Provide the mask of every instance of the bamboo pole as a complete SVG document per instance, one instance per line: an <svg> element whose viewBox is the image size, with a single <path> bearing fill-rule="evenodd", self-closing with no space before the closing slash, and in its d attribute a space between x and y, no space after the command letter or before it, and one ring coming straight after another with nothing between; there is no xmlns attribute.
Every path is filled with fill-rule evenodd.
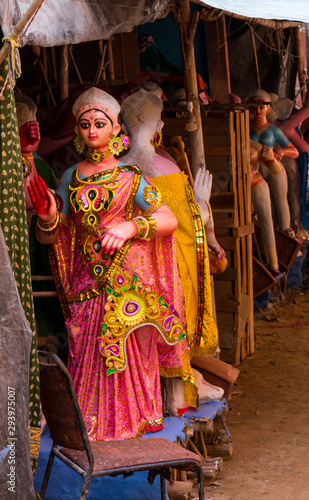
<svg viewBox="0 0 309 500"><path fill-rule="evenodd" d="M60 91L59 96L61 101L68 97L69 91L69 74L68 69L69 65L68 58L68 45L64 45L60 47L59 46L60 54L60 60L59 79L59 83Z"/></svg>
<svg viewBox="0 0 309 500"><path fill-rule="evenodd" d="M254 30L252 29L251 28L252 45L254 58L256 70L257 86L258 89L262 88L261 87L260 76L258 60L256 46Z"/></svg>
<svg viewBox="0 0 309 500"><path fill-rule="evenodd" d="M52 69L54 78L56 83L57 83L57 70L56 59L55 48L53 47L51 47L51 51L52 65Z"/></svg>
<svg viewBox="0 0 309 500"><path fill-rule="evenodd" d="M54 97L50 86L46 69L44 66L44 65L40 58L39 61L39 62L44 79L48 89L49 94L52 100L54 106L56 106L56 102Z"/></svg>
<svg viewBox="0 0 309 500"><path fill-rule="evenodd" d="M45 46L44 48L43 46L41 50L42 60L40 60L40 63L42 71L44 71L44 76L48 89L46 92L46 99L47 107L50 107L50 96L49 92L51 92L48 76L48 69L47 54Z"/></svg>
<svg viewBox="0 0 309 500"><path fill-rule="evenodd" d="M126 65L126 61L124 51L125 50L124 48L123 33L120 33L121 47L122 64L123 70L123 78L126 83L127 81Z"/></svg>
<svg viewBox="0 0 309 500"><path fill-rule="evenodd" d="M299 27L292 28L293 30L295 47L297 59L297 69L299 81L300 89L302 100L303 104L304 103L306 94L306 74L304 70L304 63L302 51L301 47L300 28L301 27Z"/></svg>
<svg viewBox="0 0 309 500"><path fill-rule="evenodd" d="M115 80L115 76L114 65L113 57L112 40L110 39L108 40L107 41L107 54L109 62L109 72L110 80Z"/></svg>
<svg viewBox="0 0 309 500"><path fill-rule="evenodd" d="M13 30L11 34L16 37L18 38L18 37L34 14L40 7L42 4L44 0L35 0L32 4L28 9L25 14L21 19ZM10 42L6 41L5 41L3 46L0 51L0 65L9 52L11 46Z"/></svg>
<svg viewBox="0 0 309 500"><path fill-rule="evenodd" d="M206 9L206 7L201 10L201 19L205 21L213 21L224 15L228 16L232 18L243 20L247 24L254 25L258 24L264 26L274 29L278 29L279 28L284 29L298 26L300 22L296 21L274 20L258 18L251 18L233 13L223 10L221 10L216 16L215 9L211 7Z"/></svg>
<svg viewBox="0 0 309 500"><path fill-rule="evenodd" d="M104 82L106 79L106 67L108 63L106 64L104 63L106 54L107 46L105 43L103 47L103 41L99 39L99 52L101 57L100 61L95 80L95 85L99 85L98 84L101 78L102 73L103 77L102 78Z"/></svg>
<svg viewBox="0 0 309 500"><path fill-rule="evenodd" d="M198 449L191 439L189 437L188 441L188 445L192 448L190 449L202 459L204 458L202 454Z"/></svg>
<svg viewBox="0 0 309 500"><path fill-rule="evenodd" d="M191 145L191 164L193 175L194 177L199 167L205 167L205 157L203 135L202 125L198 92L194 48L194 44L193 44L196 25L198 19L196 15L193 22L196 24L191 23L190 4L189 0L183 0L181 6L182 20L179 20L181 43L183 48L182 53L184 70L185 86L187 96L187 100L193 102L193 112L196 120L197 128L194 132L189 132Z"/></svg>
<svg viewBox="0 0 309 500"><path fill-rule="evenodd" d="M73 53L72 45L70 43L69 48L69 52L75 69L80 83L82 86L84 83L83 81L78 67Z"/></svg>
<svg viewBox="0 0 309 500"><path fill-rule="evenodd" d="M229 61L228 44L228 40L226 28L225 16L223 16L222 19L222 25L224 41L224 57L226 69L226 74L227 86L228 94L232 93L231 92L230 70Z"/></svg>

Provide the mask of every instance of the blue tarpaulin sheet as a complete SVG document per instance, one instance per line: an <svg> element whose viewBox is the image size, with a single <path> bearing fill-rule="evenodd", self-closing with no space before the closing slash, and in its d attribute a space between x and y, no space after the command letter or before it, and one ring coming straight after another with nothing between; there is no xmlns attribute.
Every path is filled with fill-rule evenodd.
<svg viewBox="0 0 309 500"><path fill-rule="evenodd" d="M151 486L147 480L148 472L136 472L131 476L124 479L122 476L112 477L95 478L91 480L89 491L87 496L87 500L102 500L102 498L106 498L110 500L161 500L159 475ZM145 434L144 439L157 437L165 438L173 442L180 440L183 441L185 437L183 430L186 425L189 425L193 418L199 419L204 418L214 419L217 414L222 412L228 407L224 398L219 401L212 401L201 405L195 410L191 410L186 412L183 417L168 417L164 418L164 428L158 432ZM46 493L45 500L76 500L80 495L82 488L83 478L59 460L55 458ZM36 491L40 491L52 443L47 426L41 438L38 466L34 482Z"/></svg>

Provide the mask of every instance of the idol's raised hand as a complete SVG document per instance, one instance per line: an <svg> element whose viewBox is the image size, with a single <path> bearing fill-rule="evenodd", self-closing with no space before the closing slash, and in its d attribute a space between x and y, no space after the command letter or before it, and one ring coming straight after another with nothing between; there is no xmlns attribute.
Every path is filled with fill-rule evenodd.
<svg viewBox="0 0 309 500"><path fill-rule="evenodd" d="M194 180L193 189L195 197L199 206L203 221L204 225L206 225L208 220L210 216L210 210L209 201L211 193L212 185L212 174L204 167L198 169L196 176Z"/></svg>
<svg viewBox="0 0 309 500"><path fill-rule="evenodd" d="M42 177L38 176L31 181L28 189L31 200L39 218L45 222L49 222L53 220L56 214L57 210L56 202L54 197L48 189L46 184Z"/></svg>
<svg viewBox="0 0 309 500"><path fill-rule="evenodd" d="M204 203L208 204L210 198L212 186L212 180L213 178L209 171L204 167L198 169L196 176L194 180L193 188L194 194L199 203L205 202Z"/></svg>
<svg viewBox="0 0 309 500"><path fill-rule="evenodd" d="M35 150L39 143L41 138L40 133L39 125L37 121L31 121L25 123L19 130L20 144L22 153L31 153Z"/></svg>

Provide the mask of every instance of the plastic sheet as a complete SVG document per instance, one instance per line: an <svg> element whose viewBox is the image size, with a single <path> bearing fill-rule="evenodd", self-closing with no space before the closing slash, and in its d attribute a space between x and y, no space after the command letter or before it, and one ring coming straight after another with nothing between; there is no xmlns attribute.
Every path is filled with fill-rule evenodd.
<svg viewBox="0 0 309 500"><path fill-rule="evenodd" d="M32 334L21 304L3 234L0 225L0 258L1 262L0 273L0 375L1 382L0 387L0 498L3 500L12 498L28 500L34 500L35 496L30 458L29 423L29 363Z"/></svg>
<svg viewBox="0 0 309 500"><path fill-rule="evenodd" d="M23 39L21 45L37 45L43 47L78 43L95 40L106 39L116 33L129 32L137 25L155 21L156 19L165 17L169 12L171 4L168 0L51 0L45 0ZM32 3L32 0L0 0L0 22L4 36L8 36Z"/></svg>
<svg viewBox="0 0 309 500"><path fill-rule="evenodd" d="M257 2L253 0L212 0L208 1L200 0L198 3L217 8L240 15L252 18L256 18L282 20L297 21L308 23L309 21L309 17L308 0L297 0L293 2L289 0L272 0L271 2L268 0L260 0Z"/></svg>

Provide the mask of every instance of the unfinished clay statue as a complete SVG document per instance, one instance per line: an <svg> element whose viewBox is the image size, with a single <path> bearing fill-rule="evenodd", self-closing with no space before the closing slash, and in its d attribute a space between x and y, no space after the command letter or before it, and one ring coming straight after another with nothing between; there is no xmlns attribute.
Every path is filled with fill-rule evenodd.
<svg viewBox="0 0 309 500"><path fill-rule="evenodd" d="M272 148L268 148L254 141L250 141L250 163L251 191L252 203L257 216L267 261L268 261L271 273L275 275L280 273L279 268L275 240L274 228L272 216L270 191L267 183L261 175L259 171L261 162L271 171L273 175L278 175L281 170L281 165L274 157L274 153Z"/></svg>
<svg viewBox="0 0 309 500"><path fill-rule="evenodd" d="M207 353L212 354L215 350L217 343L217 329L213 321L210 294L205 299L205 306L199 332L196 323L199 293L207 294L210 289L209 268L205 262L205 281L202 292L198 290L197 281L198 272L196 254L196 240L192 210L201 214L204 224L208 221L210 213L209 208L209 200L211 192L211 176L207 170L200 170L196 176L194 194L198 200L200 207L190 198L188 189L190 189L185 175L181 173L177 165L169 156L161 156L165 153L154 147L154 138L163 125L161 114L163 107L160 97L162 92L158 87L157 93L142 89L125 99L121 106L121 116L123 130L130 135L131 143L130 149L123 159L127 163L137 164L142 170L161 191L165 201L175 214L178 221L178 227L176 233L178 261L185 295L187 324L187 335L189 344L197 348L202 347ZM205 238L203 251L207 259L207 243ZM190 291L188 287L190 283Z"/></svg>
<svg viewBox="0 0 309 500"><path fill-rule="evenodd" d="M309 115L309 93L308 91L302 108L296 110L294 101L287 98L281 98L274 94L270 94L272 99L272 111L270 115L270 120L272 124L280 128L287 138L299 152L300 156L297 160L285 157L281 160L287 172L288 180L288 199L291 213L292 227L297 235L304 231L301 224L302 211L304 214L306 210L306 201L301 208L301 187L299 167L299 159L302 160L306 156L303 154L309 154L309 145L301 134L299 129L304 121L308 119Z"/></svg>
<svg viewBox="0 0 309 500"><path fill-rule="evenodd" d="M178 222L176 233L177 252L178 264L184 292L187 327L187 337L191 350L191 356L198 352L202 355L210 355L215 352L217 344L217 328L213 319L211 298L210 277L207 255L208 233L202 242L197 243L197 232L203 230L203 226L194 227L195 221L202 218L203 222L207 223L211 214L210 210L209 201L211 190L211 175L205 170L198 171L194 184L194 194L199 203L199 207L195 202L192 191L185 177L171 157L155 148L153 139L163 126L161 119L162 106L160 89L155 93L142 89L124 100L121 107L122 126L124 131L130 135L131 143L130 150L123 159L126 163L137 164L142 170L144 174L151 178L151 182L159 188L167 204L176 215ZM211 220L210 243L219 255L224 256L224 252L215 239L213 228L213 223ZM197 252L202 259L197 263ZM174 382L168 381L169 387ZM203 281L197 278L203 276Z"/></svg>
<svg viewBox="0 0 309 500"><path fill-rule="evenodd" d="M17 93L15 98L20 140L23 168L26 206L27 212L34 209L28 192L28 187L32 179L38 175L37 173L33 155L33 151L38 147L41 138L40 133L39 125L36 118L37 107L33 101L25 95L21 93Z"/></svg>
<svg viewBox="0 0 309 500"><path fill-rule="evenodd" d="M265 152L269 148L274 149L274 158L280 162L282 157L297 158L298 152L291 142L285 136L279 128L272 125L268 122L267 117L271 110L271 98L269 94L261 89L256 89L247 96L246 102L253 104L250 107L251 118L250 125L250 139L263 145ZM273 173L264 163L260 163L259 170L264 179L269 183L270 189L274 199L279 228L290 236L296 236L291 227L291 219L287 196L287 178L286 171L281 163L280 173Z"/></svg>

